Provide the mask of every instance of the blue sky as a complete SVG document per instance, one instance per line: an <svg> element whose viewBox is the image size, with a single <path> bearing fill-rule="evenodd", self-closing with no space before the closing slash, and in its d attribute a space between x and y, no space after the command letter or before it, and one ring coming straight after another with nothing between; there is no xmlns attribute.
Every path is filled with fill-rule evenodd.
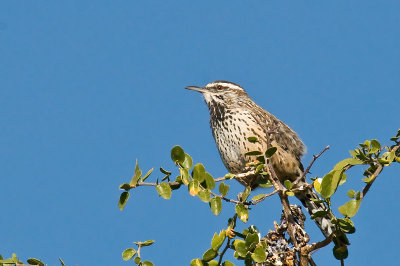
<svg viewBox="0 0 400 266"><path fill-rule="evenodd" d="M152 260L157 265L187 265L192 258L200 257L209 247L212 234L226 226L226 220L233 212L233 206L225 204L221 216L212 215L207 204L191 196L184 190L175 192L169 201L159 198L153 188L145 187L135 190L123 212L118 210L119 184L130 180L136 158L143 170L161 167L174 169L169 157L170 148L178 144L198 162L202 162L215 178L227 173L220 159L209 128L207 109L199 94L183 90L186 85L202 85L215 80L228 80L242 85L256 102L295 129L309 148L304 160L304 165L328 143L332 148L313 166L312 176L323 176L338 162L348 156L348 151L366 139L377 138L387 144L400 125L398 112L400 52L399 1L322 1L72 1L1 1L0 7L0 123L1 255L9 257L13 251L22 258L37 257L51 265L57 265L59 256L69 265L128 265L133 263L122 261L121 251L133 246L132 242L155 239L156 243L143 251L142 257ZM389 188L398 186L399 166L394 166L383 172L367 196L354 220L358 232L350 237L348 265L389 265L396 255L400 231L394 227L400 218L399 212L392 209L398 200L398 194ZM275 197L252 210L248 224L256 224L265 234L280 214L280 204ZM349 189L361 189L361 170L355 171L336 199L339 206L346 201L345 192ZM316 252L314 259L324 265L338 265L329 248ZM307 229L316 241L323 237L311 223ZM242 188L231 181L232 193ZM162 177L157 169L152 177Z"/></svg>

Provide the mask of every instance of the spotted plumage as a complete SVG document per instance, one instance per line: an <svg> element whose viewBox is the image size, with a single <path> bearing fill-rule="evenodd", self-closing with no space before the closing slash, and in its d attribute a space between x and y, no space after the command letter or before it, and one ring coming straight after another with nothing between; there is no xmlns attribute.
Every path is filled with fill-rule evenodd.
<svg viewBox="0 0 400 266"><path fill-rule="evenodd" d="M305 146L296 133L287 125L265 110L255 103L247 94L242 87L234 83L225 81L215 81L203 87L189 86L188 89L201 92L208 106L210 115L210 124L214 138L222 160L229 173L238 174L246 172L249 163L254 162L257 156L246 156L246 152L257 150L264 153L268 148L266 137L267 135L272 146L277 147L277 151L271 158L272 165L278 177L282 182L288 179L293 181L303 173L303 167L300 160L306 151ZM298 193L297 196L310 213L325 209L322 204L316 204L309 199L312 198L317 198L316 194L309 189L302 193ZM238 179L241 184L255 188L258 182L258 176L253 175ZM329 235L331 231L330 225L321 219L316 220L325 235ZM253 144L247 140L252 136L256 136L259 141Z"/></svg>

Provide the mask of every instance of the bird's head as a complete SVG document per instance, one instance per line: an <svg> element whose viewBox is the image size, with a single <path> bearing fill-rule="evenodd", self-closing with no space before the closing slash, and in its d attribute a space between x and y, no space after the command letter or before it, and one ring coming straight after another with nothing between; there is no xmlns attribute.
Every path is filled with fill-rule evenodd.
<svg viewBox="0 0 400 266"><path fill-rule="evenodd" d="M242 87L234 83L226 81L216 81L210 83L203 87L193 86L187 86L186 89L200 92L203 96L208 105L213 105L213 103L217 104L221 104L225 105L235 103L238 99L242 97L248 96Z"/></svg>

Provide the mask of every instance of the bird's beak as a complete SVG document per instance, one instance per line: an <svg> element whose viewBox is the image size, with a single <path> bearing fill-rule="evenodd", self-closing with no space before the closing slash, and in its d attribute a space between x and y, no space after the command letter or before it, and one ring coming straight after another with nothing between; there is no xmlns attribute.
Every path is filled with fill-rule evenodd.
<svg viewBox="0 0 400 266"><path fill-rule="evenodd" d="M195 91L203 93L204 92L204 88L203 87L193 86L187 86L186 89Z"/></svg>

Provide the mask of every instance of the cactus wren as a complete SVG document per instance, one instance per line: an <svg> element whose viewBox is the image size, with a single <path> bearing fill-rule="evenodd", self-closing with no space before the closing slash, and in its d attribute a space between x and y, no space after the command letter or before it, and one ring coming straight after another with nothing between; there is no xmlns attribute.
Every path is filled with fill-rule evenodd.
<svg viewBox="0 0 400 266"><path fill-rule="evenodd" d="M255 156L244 156L248 152L257 150L263 153L268 149L266 137L269 136L269 142L278 149L271 158L272 166L281 182L287 179L293 181L303 173L303 167L300 160L301 156L305 154L306 149L299 137L290 127L256 104L247 94L242 87L234 83L225 81L215 81L203 87L191 86L186 87L186 89L197 91L202 94L208 106L210 114L210 122L212 133L218 148L222 161L229 172L233 174L238 174L246 172L247 165L255 160ZM321 204L316 204L309 198L319 198L310 188L301 193L296 194L310 214L320 210L326 210L325 206ZM237 180L245 186L249 186L253 188L257 187L258 177L254 175L239 179ZM322 218L316 220L323 233L328 236L332 231L330 224ZM258 142L252 143L247 140L252 136L258 137ZM305 182L300 182L300 186Z"/></svg>

